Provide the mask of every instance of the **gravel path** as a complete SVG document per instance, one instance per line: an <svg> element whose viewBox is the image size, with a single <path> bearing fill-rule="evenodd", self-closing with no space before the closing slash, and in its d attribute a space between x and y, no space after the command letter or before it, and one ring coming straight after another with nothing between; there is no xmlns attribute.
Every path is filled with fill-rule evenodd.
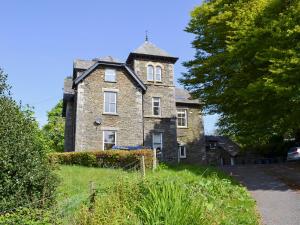
<svg viewBox="0 0 300 225"><path fill-rule="evenodd" d="M251 194L257 202L257 206L262 218L262 223L266 225L300 225L300 191L290 189L283 181L268 173L265 171L268 171L268 165L246 165L248 166L225 167L224 170L229 173L247 187Z"/></svg>

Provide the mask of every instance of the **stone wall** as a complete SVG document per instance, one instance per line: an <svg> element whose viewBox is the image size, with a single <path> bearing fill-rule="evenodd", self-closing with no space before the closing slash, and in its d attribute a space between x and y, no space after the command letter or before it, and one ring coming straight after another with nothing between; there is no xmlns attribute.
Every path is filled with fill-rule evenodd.
<svg viewBox="0 0 300 225"><path fill-rule="evenodd" d="M144 104L144 130L145 146L152 146L152 137L153 133L162 133L163 141L163 147L162 151L163 155L163 161L174 162L178 160L177 148L176 119L176 109L175 96L174 77L173 64L163 61L150 61L146 60L136 59L133 64L134 69L137 74L147 87L147 90L144 96L143 102ZM162 67L161 82L147 81L147 66L149 65L156 66ZM160 97L161 103L161 116L154 116L152 106L152 97Z"/></svg>
<svg viewBox="0 0 300 225"><path fill-rule="evenodd" d="M182 144L186 146L186 157L179 160L184 163L202 164L206 163L206 154L205 145L204 130L202 117L201 110L199 106L193 105L189 105L177 104L177 108L183 109L187 109L187 128L177 128L177 137L178 143Z"/></svg>
<svg viewBox="0 0 300 225"><path fill-rule="evenodd" d="M64 141L64 150L67 151L74 151L74 136L75 130L74 132L75 126L75 115L74 100L70 101L67 101L66 110L65 128Z"/></svg>
<svg viewBox="0 0 300 225"><path fill-rule="evenodd" d="M98 67L82 82L78 84L77 93L77 107L75 151L95 150L99 150L103 149L103 130L114 130L117 132L116 139L116 145L143 145L143 131L142 108L142 92L126 71L120 68L116 69L116 82L104 82L104 67ZM109 90L117 91L117 115L110 115L104 114L104 91L111 91ZM102 124L97 127L94 123L97 117L102 119Z"/></svg>

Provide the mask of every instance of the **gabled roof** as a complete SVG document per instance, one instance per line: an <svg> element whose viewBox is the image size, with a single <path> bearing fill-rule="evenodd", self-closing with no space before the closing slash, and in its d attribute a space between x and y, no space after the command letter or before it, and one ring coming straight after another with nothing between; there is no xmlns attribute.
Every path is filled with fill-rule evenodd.
<svg viewBox="0 0 300 225"><path fill-rule="evenodd" d="M199 100L200 99L193 99L191 95L187 90L181 88L177 88L176 86L175 91L175 99L176 103L188 104L192 104L199 105L201 104Z"/></svg>
<svg viewBox="0 0 300 225"><path fill-rule="evenodd" d="M111 62L105 61L96 61L96 62L79 76L74 80L74 85L76 85L86 78L87 76L91 74L91 72L95 70L98 66L102 65L114 67L124 68L130 75L138 84L143 90L144 92L147 89L143 82L140 80L133 70L125 64L123 63L115 62L109 61Z"/></svg>
<svg viewBox="0 0 300 225"><path fill-rule="evenodd" d="M205 136L206 144L207 144L210 142L216 142L217 144L217 146L226 151L232 156L234 157L235 156L240 152L240 146L238 145L229 138L224 136L219 136L207 135Z"/></svg>

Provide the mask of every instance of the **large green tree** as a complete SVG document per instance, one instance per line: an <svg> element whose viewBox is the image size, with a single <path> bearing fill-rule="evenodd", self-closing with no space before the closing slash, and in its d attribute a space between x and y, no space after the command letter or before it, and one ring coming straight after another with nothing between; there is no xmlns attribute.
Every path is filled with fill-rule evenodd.
<svg viewBox="0 0 300 225"><path fill-rule="evenodd" d="M297 137L300 126L300 0L211 0L194 9L191 14L191 20L186 30L196 36L192 44L196 50L195 59L184 63L188 70L179 81L193 92L195 96L202 99L207 112L220 114L219 126L222 133L234 137L241 143L266 143L273 135L282 135L290 133Z"/></svg>
<svg viewBox="0 0 300 225"><path fill-rule="evenodd" d="M39 207L46 206L53 200L56 183L56 179L48 160L44 146L44 141L43 136L34 117L31 109L27 107L22 107L13 100L9 92L9 87L7 84L7 77L0 68L0 194L0 213L8 211L14 211L18 206L31 207Z"/></svg>
<svg viewBox="0 0 300 225"><path fill-rule="evenodd" d="M53 151L63 152L64 150L64 136L65 120L62 116L63 103L61 99L48 113L48 120L47 124L43 127L43 133L45 134L46 138L48 141L49 148Z"/></svg>

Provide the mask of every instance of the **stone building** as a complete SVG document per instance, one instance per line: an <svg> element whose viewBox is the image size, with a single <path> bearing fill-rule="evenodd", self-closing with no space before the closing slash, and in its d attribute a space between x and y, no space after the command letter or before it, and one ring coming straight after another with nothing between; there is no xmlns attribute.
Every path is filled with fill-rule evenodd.
<svg viewBox="0 0 300 225"><path fill-rule="evenodd" d="M188 91L174 87L174 65L178 59L170 55L150 42L146 41L138 48L129 54L126 62L120 62L112 57L96 58L92 60L75 60L73 67L73 76L65 79L64 90L64 101L63 114L66 118L65 141L65 151L79 151L102 150L110 149L117 146L144 146L159 149L163 161L175 162L204 163L206 159L204 135L200 101L191 99Z"/></svg>

